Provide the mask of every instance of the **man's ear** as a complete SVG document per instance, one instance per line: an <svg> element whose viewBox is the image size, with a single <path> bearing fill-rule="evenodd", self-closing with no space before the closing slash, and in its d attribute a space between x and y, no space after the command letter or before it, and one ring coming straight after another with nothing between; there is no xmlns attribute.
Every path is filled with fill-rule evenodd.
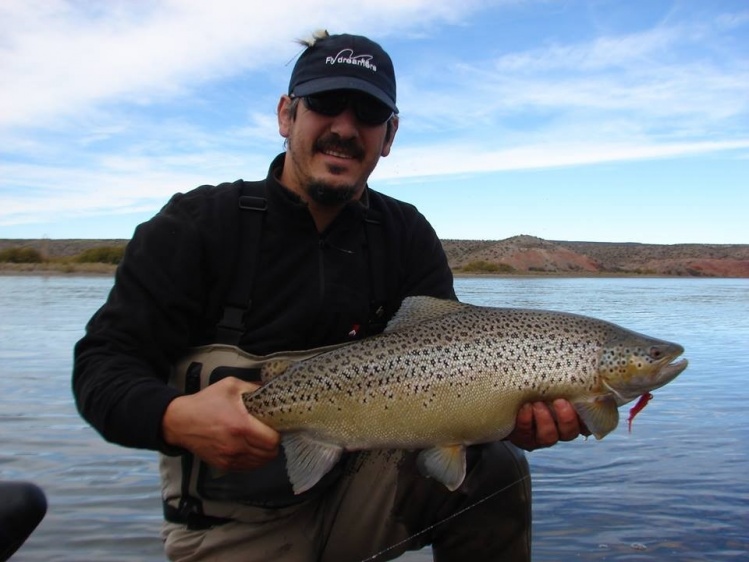
<svg viewBox="0 0 749 562"><path fill-rule="evenodd" d="M290 132L291 124L293 120L290 109L290 106L292 102L291 98L287 95L282 95L278 103L277 110L277 116L280 136L284 138L288 138Z"/></svg>
<svg viewBox="0 0 749 562"><path fill-rule="evenodd" d="M394 115L387 123L386 135L381 153L381 156L387 156L390 152L391 147L393 143L398 127L399 123L399 119L397 115Z"/></svg>

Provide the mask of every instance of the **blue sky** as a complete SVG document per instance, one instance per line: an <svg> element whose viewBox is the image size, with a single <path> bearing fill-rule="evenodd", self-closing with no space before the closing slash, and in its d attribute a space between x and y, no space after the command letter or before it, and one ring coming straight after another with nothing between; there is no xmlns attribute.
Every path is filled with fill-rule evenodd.
<svg viewBox="0 0 749 562"><path fill-rule="evenodd" d="M271 158L283 149L274 113L300 47L293 41L318 29L369 35L389 50L396 67L401 125L392 151L370 178L371 187L414 204L429 218L441 238L498 240L523 233L551 240L665 243L749 243L749 3L744 0L361 0L357 2L330 0L239 2L232 0L2 0L0 8L0 238L130 238L135 226L157 212L171 194L203 184L264 177Z"/></svg>

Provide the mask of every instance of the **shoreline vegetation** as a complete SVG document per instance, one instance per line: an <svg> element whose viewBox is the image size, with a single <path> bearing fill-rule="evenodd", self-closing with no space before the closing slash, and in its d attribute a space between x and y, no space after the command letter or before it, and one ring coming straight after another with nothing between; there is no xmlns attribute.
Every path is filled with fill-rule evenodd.
<svg viewBox="0 0 749 562"><path fill-rule="evenodd" d="M10 263L0 262L0 275L90 275L113 276L116 270L117 265L105 264L83 264L67 263L45 262L36 264L16 263Z"/></svg>
<svg viewBox="0 0 749 562"><path fill-rule="evenodd" d="M638 277L716 277L749 278L749 244L685 244L665 245L630 243L550 241L527 235L521 235L498 241L474 240L441 240L455 277L489 276ZM0 275L113 275L124 254L128 239L0 239Z"/></svg>
<svg viewBox="0 0 749 562"><path fill-rule="evenodd" d="M80 248L61 254L50 251L50 241L28 241L15 245L4 239L5 244L0 243L0 274L83 274L112 275L125 253L126 241L114 244L93 245L89 247Z"/></svg>

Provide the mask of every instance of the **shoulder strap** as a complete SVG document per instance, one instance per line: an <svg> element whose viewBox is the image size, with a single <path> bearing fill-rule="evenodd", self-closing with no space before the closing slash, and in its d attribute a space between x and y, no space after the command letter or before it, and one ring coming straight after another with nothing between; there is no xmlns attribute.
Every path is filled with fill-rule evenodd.
<svg viewBox="0 0 749 562"><path fill-rule="evenodd" d="M365 231L369 256L370 284L370 310L366 334L370 335L382 332L386 324L386 294L384 276L386 269L384 234L382 223L377 213L370 212L365 220Z"/></svg>
<svg viewBox="0 0 749 562"><path fill-rule="evenodd" d="M217 325L216 342L231 345L238 345L240 339L245 330L245 318L252 305L252 293L261 243L262 232L267 206L265 195L265 180L255 182L243 182L238 203L240 211L238 235L238 251L236 257L236 267L221 319Z"/></svg>

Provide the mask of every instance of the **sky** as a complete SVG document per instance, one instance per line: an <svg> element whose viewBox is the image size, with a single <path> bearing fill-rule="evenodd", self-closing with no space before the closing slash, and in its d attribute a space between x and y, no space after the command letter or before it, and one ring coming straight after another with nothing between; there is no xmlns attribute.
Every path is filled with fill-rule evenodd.
<svg viewBox="0 0 749 562"><path fill-rule="evenodd" d="M548 239L604 242L749 244L749 1L740 0L346 0L247 2L225 0L0 0L0 238L130 238L135 227L155 214L173 194L205 184L264 178L271 159L283 150L275 111L301 47L294 41L318 30L367 35L389 51L396 68L400 125L391 154L382 160L368 182L371 188L416 205L443 239L499 240L522 234Z"/></svg>

